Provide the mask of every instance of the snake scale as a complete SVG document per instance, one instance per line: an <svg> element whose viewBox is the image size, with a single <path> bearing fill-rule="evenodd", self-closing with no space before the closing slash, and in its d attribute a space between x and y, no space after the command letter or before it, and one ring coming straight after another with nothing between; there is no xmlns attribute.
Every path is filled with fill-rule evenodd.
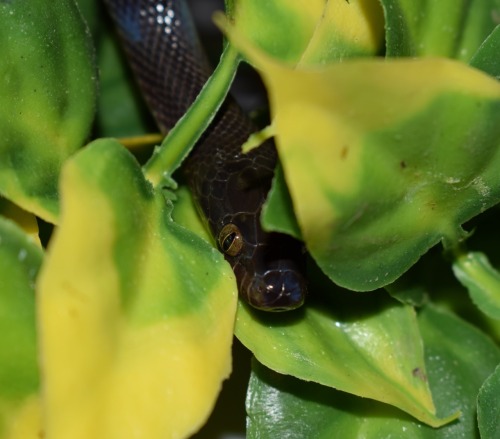
<svg viewBox="0 0 500 439"><path fill-rule="evenodd" d="M190 188L211 232L235 273L240 297L254 308L270 311L284 311L294 309L302 305L307 291L306 281L302 273L303 256L300 242L284 234L265 232L260 225L260 213L270 187L278 156L273 143L268 141L246 154L241 153L241 146L257 128L229 96L208 129L199 141L183 167ZM186 4L179 0L104 0L107 8L117 28L127 57L145 99L161 131L166 133L189 108L210 75L211 70L200 44Z"/></svg>

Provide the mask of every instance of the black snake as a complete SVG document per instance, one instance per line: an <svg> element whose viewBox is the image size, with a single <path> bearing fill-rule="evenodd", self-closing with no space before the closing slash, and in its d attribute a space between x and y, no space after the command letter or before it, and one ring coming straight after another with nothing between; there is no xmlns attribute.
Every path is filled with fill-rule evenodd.
<svg viewBox="0 0 500 439"><path fill-rule="evenodd" d="M271 311L282 311L296 308L303 304L307 289L302 272L303 257L300 243L285 234L264 232L260 223L260 213L271 184L277 157L273 143L268 141L246 154L241 153L241 146L256 129L235 102L227 98L221 109L188 158L184 167L188 182L210 230L233 269L237 280L240 297L255 308ZM211 71L197 37L187 6L180 0L104 0L117 27L128 59L144 96L162 132L171 129L192 103L209 77Z"/></svg>

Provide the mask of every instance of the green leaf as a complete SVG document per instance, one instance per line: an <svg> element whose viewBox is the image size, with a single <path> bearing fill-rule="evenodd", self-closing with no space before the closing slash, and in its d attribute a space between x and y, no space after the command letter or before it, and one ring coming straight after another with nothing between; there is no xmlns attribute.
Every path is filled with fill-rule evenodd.
<svg viewBox="0 0 500 439"><path fill-rule="evenodd" d="M320 69L290 68L260 52L228 25L226 31L234 42L260 69L269 92L278 150L295 211L306 246L321 268L338 285L357 291L373 290L391 283L407 270L431 247L441 241L454 247L465 235L460 225L500 201L500 179L497 171L500 166L500 84L489 76L458 62L442 59L348 61Z"/></svg>
<svg viewBox="0 0 500 439"><path fill-rule="evenodd" d="M470 252L458 257L453 264L453 271L458 280L468 289L471 298L481 311L490 317L495 319L500 320L500 273L492 267L487 258L483 253L475 252Z"/></svg>
<svg viewBox="0 0 500 439"><path fill-rule="evenodd" d="M422 378L425 374L422 344L413 309L407 306L398 305L393 301L376 294L355 300L348 292L336 291L335 295L343 301L312 304L311 299L305 309L284 315L270 315L253 311L243 306L239 308L235 330L236 335L261 363L278 372L318 383L357 395L381 401L398 407L424 422L434 426L442 425L451 420L437 418L426 380ZM316 297L319 291L314 289Z"/></svg>
<svg viewBox="0 0 500 439"><path fill-rule="evenodd" d="M478 397L478 401L477 405L479 430L480 430L482 439L494 439L500 437L500 401L499 397L500 391L500 366L498 366L492 374L488 378L481 387Z"/></svg>
<svg viewBox="0 0 500 439"><path fill-rule="evenodd" d="M267 53L291 64L316 65L339 61L349 57L373 55L381 48L383 37L383 15L379 4L370 0L346 1L333 1L313 0L306 3L281 0L271 2L264 0L241 0L236 3L234 18L238 30L256 45Z"/></svg>
<svg viewBox="0 0 500 439"><path fill-rule="evenodd" d="M99 34L101 25L104 22L102 13L104 5L98 0L75 0L81 12L82 16L90 30L93 36L97 36Z"/></svg>
<svg viewBox="0 0 500 439"><path fill-rule="evenodd" d="M279 164L276 169L271 189L268 195L267 200L263 207L261 220L265 229L272 231L276 231L288 234L298 239L302 236L293 209L292 200L287 188L282 168Z"/></svg>
<svg viewBox="0 0 500 439"><path fill-rule="evenodd" d="M172 217L175 222L181 225L204 240L209 243L214 247L217 246L213 237L209 232L208 226L204 224L201 215L199 215L196 206L195 201L191 192L187 186L180 186L175 192L174 208L172 211Z"/></svg>
<svg viewBox="0 0 500 439"><path fill-rule="evenodd" d="M173 173L181 164L216 115L228 92L240 60L238 52L231 44L225 46L218 65L188 110L168 133L161 145L154 153L144 167L144 171L148 180L156 186L164 185L169 187L173 185L171 177Z"/></svg>
<svg viewBox="0 0 500 439"><path fill-rule="evenodd" d="M404 304L421 308L428 299L427 291L420 281L416 283L413 279L409 279L404 275L391 284L386 286L385 289L392 297Z"/></svg>
<svg viewBox="0 0 500 439"><path fill-rule="evenodd" d="M498 25L486 39L482 44L474 55L470 62L470 65L481 70L498 79L500 78L500 58L498 55L500 52L500 25Z"/></svg>
<svg viewBox="0 0 500 439"><path fill-rule="evenodd" d="M90 38L73 0L52 1L32 0L27 8L25 0L13 0L0 3L0 39L2 43L2 55L0 59L0 131L2 135L0 142L0 193L25 209L51 222L56 222L59 209L57 184L62 163L77 149L82 146L89 132L94 113L96 89L96 75Z"/></svg>
<svg viewBox="0 0 500 439"><path fill-rule="evenodd" d="M37 437L41 429L39 390L39 374L37 358L37 342L35 320L35 297L34 284L43 256L41 248L16 225L10 221L0 217L0 390L0 438L21 438Z"/></svg>
<svg viewBox="0 0 500 439"><path fill-rule="evenodd" d="M262 439L284 437L291 439L341 437L342 439L404 437L428 439L448 439L477 437L477 427L475 421L475 396L483 380L491 371L499 357L498 349L482 334L474 328L455 317L429 307L418 317L426 348L427 375L420 370L415 372L429 381L439 413L448 413L461 409L462 415L457 421L436 429L420 423L393 407L350 395L316 384L298 380L292 377L279 375L254 361L247 397L248 430L246 435L250 439ZM490 393L490 402L495 406L498 395L498 391ZM489 412L485 417L494 421L494 416Z"/></svg>
<svg viewBox="0 0 500 439"><path fill-rule="evenodd" d="M500 361L500 349L492 342L490 338L476 328L453 315L428 305L419 316L419 324L424 342L427 370L435 404L438 409L438 414L453 411L460 410L462 414L458 422L450 425L446 438L469 437L473 434L461 434L462 431L469 432L476 430L476 399L480 388L484 381L493 371Z"/></svg>
<svg viewBox="0 0 500 439"><path fill-rule="evenodd" d="M120 51L118 42L108 29L101 34L98 47L98 57L100 76L100 91L97 104L97 114L96 123L100 135L104 137L120 137L140 135L157 129L133 79L123 54Z"/></svg>
<svg viewBox="0 0 500 439"><path fill-rule="evenodd" d="M114 140L104 139L92 143L66 163L61 179L62 209L60 225L52 242L39 281L39 323L42 345L41 363L44 370L47 430L54 439L102 437L120 438L129 436L131 431L148 439L190 436L203 424L211 411L222 382L230 372L230 354L236 299L234 276L221 254L206 242L171 219L171 204L146 181L136 160Z"/></svg>
<svg viewBox="0 0 500 439"><path fill-rule="evenodd" d="M254 361L247 396L247 439L273 439L279 437L285 437L289 439L316 438L321 439L330 439L336 437L344 439L356 439L360 438L373 439L396 437L431 439L444 437L439 432L446 430L446 426L437 430L415 421L408 415L390 406L354 396L320 385L277 374Z"/></svg>
<svg viewBox="0 0 500 439"><path fill-rule="evenodd" d="M470 60L484 40L496 25L494 17L500 13L500 3L496 0L444 0L440 1L428 0L381 0L384 11L386 26L386 54L391 57L404 56L438 56L458 59L466 62Z"/></svg>
<svg viewBox="0 0 500 439"><path fill-rule="evenodd" d="M15 222L34 242L40 245L39 232L38 225L36 217L32 214L20 208L16 205L1 197L0 198L0 215Z"/></svg>

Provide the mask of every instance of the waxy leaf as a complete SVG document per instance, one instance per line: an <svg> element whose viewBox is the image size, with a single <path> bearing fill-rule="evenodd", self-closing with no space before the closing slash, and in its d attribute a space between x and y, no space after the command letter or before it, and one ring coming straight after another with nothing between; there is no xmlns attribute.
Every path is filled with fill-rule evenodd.
<svg viewBox="0 0 500 439"><path fill-rule="evenodd" d="M39 282L38 306L42 349L41 360L45 377L46 426L51 438L124 438L133 433L146 438L186 437L194 433L205 421L212 408L222 382L230 372L230 354L236 299L233 274L221 254L203 240L174 222L170 216L171 204L146 181L136 160L115 141L107 139L94 142L68 162L63 171L61 182L62 206L61 223L53 240Z"/></svg>
<svg viewBox="0 0 500 439"><path fill-rule="evenodd" d="M59 209L57 187L60 169L65 159L82 146L89 132L94 113L94 106L96 90L96 72L93 64L91 42L74 0L62 0L55 2L35 0L29 2L29 6L23 0L0 1L0 40L3 46L0 61L0 129L2 135L0 142L0 193L25 209L51 222L56 222Z"/></svg>
<svg viewBox="0 0 500 439"><path fill-rule="evenodd" d="M43 256L42 250L32 238L27 237L19 227L9 220L0 216L0 439L23 439L40 437L43 433L41 423L39 388L39 373L37 361L37 347L35 317L35 297L34 284Z"/></svg>
<svg viewBox="0 0 500 439"><path fill-rule="evenodd" d="M32 214L22 209L15 204L10 202L6 199L0 197L0 215L11 220L17 224L24 232L38 244L40 244L39 231L37 222L36 217Z"/></svg>
<svg viewBox="0 0 500 439"><path fill-rule="evenodd" d="M349 289L363 291L376 289L394 281L417 261L430 247L443 240L446 245L454 246L465 236L460 225L500 201L500 123L500 84L489 76L455 61L438 59L348 61L320 69L290 68L267 56L241 37L234 28L227 28L230 38L260 69L269 92L279 154L297 218L307 248L320 266L334 282Z"/></svg>
<svg viewBox="0 0 500 439"><path fill-rule="evenodd" d="M482 439L494 439L500 437L500 366L498 366L492 374L484 383L479 392L477 405L479 430L480 430Z"/></svg>
<svg viewBox="0 0 500 439"><path fill-rule="evenodd" d="M439 413L450 413L460 409L461 417L454 422L436 429L421 423L393 407L344 393L322 386L275 373L255 362L253 368L247 399L248 428L246 436L250 439L269 439L283 437L291 439L314 438L326 439L337 437L344 439L402 437L428 439L448 439L477 437L477 427L475 421L475 398L481 383L494 367L499 357L499 351L483 334L457 318L428 306L418 318L425 345L427 372L420 370L414 373L429 381ZM498 401L498 387L491 386L486 391L486 383L480 394L480 405L483 394L485 404L490 404L484 416L484 420L491 420L489 433L494 432L496 427L494 411ZM491 435L483 437L493 438L498 436Z"/></svg>
<svg viewBox="0 0 500 439"><path fill-rule="evenodd" d="M272 370L308 381L312 381L350 393L384 402L398 407L425 423L435 426L446 424L450 419L440 419L436 416L432 398L425 379L425 367L421 340L413 309L377 295L373 296L377 299L350 302L310 304L304 310L279 316L254 312L243 306L239 307L235 332L242 343L251 350L257 359ZM349 296L346 292L336 291L338 297Z"/></svg>
<svg viewBox="0 0 500 439"><path fill-rule="evenodd" d="M468 290L472 300L485 314L494 319L500 320L500 273L492 267L487 258L483 253L475 252L471 252L460 256L453 262L453 270L457 278Z"/></svg>
<svg viewBox="0 0 500 439"><path fill-rule="evenodd" d="M204 223L196 208L193 196L189 189L185 186L180 186L175 192L174 208L172 211L172 216L173 220L187 229L194 233L202 239L212 244L213 248L217 245L212 235L208 232L208 228Z"/></svg>
<svg viewBox="0 0 500 439"><path fill-rule="evenodd" d="M276 168L272 186L269 192L266 202L263 207L261 220L264 228L271 231L277 231L288 234L298 239L302 236L293 209L292 201L286 184L281 166L279 164Z"/></svg>
<svg viewBox="0 0 500 439"><path fill-rule="evenodd" d="M500 80L500 56L497 55L500 53L500 26L499 24L485 40L474 55L470 62L470 65L483 71Z"/></svg>
<svg viewBox="0 0 500 439"><path fill-rule="evenodd" d="M383 35L383 14L379 3L371 0L359 0L351 2L343 0L326 1L320 0L307 1L301 0L281 0L270 2L266 0L239 0L234 7L230 5L230 12L233 16L238 30L256 45L268 53L291 64L318 65L338 61L348 57L375 55L382 45Z"/></svg>
<svg viewBox="0 0 500 439"><path fill-rule="evenodd" d="M500 361L500 350L489 337L474 327L455 316L428 305L419 316L419 325L423 340L429 383L431 387L434 401L438 410L438 414L444 414L460 410L461 415L458 421L450 425L444 436L451 439L459 437L474 437L470 432L477 430L476 415L476 400L480 387L486 379L494 370Z"/></svg>
<svg viewBox="0 0 500 439"><path fill-rule="evenodd" d="M401 56L439 56L458 59L466 62L470 60L484 40L497 24L500 13L500 3L496 0L380 0L384 10L386 25L386 55L392 57Z"/></svg>
<svg viewBox="0 0 500 439"><path fill-rule="evenodd" d="M100 91L97 103L97 118L96 123L100 135L104 137L121 136L134 136L146 133L155 125L151 121L151 117L134 81L128 67L124 56L120 51L118 40L109 30L99 37L98 57L100 76Z"/></svg>

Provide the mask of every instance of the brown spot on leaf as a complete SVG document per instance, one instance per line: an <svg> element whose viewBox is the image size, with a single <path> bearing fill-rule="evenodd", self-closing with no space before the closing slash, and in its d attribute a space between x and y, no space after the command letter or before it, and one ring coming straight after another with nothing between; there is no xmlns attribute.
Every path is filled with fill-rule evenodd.
<svg viewBox="0 0 500 439"><path fill-rule="evenodd" d="M424 382L427 382L427 378L425 374L421 368L419 367L417 367L412 370L412 374L414 377L419 379Z"/></svg>
<svg viewBox="0 0 500 439"><path fill-rule="evenodd" d="M347 158L349 148L346 146L344 146L341 151L340 153L340 157L343 161L344 160Z"/></svg>

